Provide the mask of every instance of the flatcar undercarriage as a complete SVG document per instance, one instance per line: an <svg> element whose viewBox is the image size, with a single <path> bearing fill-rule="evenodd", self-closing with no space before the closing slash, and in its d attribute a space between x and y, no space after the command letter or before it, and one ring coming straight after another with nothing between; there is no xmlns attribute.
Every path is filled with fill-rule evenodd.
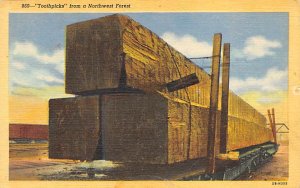
<svg viewBox="0 0 300 188"><path fill-rule="evenodd" d="M233 180L237 179L242 175L246 173L250 174L252 172L271 160L273 156L278 150L279 144L271 143L273 142L268 142L268 143L241 149L230 152L227 154L218 156L218 166L221 166L217 172L212 174L207 174L207 173L184 178L184 180Z"/></svg>
<svg viewBox="0 0 300 188"><path fill-rule="evenodd" d="M178 178L173 178L170 175L171 180L183 180L187 181L192 180L198 180L202 181L209 180L236 180L241 178L253 172L254 172L268 162L272 160L274 154L278 151L279 145L272 142L262 144L232 151L227 154L222 154L217 156L217 165L216 172L212 174L208 174L204 171L199 170L198 173L193 173L192 175L188 175L183 172L176 176ZM166 178L162 173L160 179L153 175L153 170L148 172L145 169L149 168L149 166L144 169L144 173L143 177L139 177L145 180L149 180L154 178L156 180L164 179ZM101 170L94 168L86 168L83 173L87 174L87 175L91 180L95 178L97 174L102 173ZM199 169L205 167L205 160L199 163ZM159 171L160 167L155 166L157 165L152 165L151 169L156 169ZM131 174L130 170L126 170L127 175ZM172 171L172 167L168 170ZM125 166L130 165L129 163Z"/></svg>

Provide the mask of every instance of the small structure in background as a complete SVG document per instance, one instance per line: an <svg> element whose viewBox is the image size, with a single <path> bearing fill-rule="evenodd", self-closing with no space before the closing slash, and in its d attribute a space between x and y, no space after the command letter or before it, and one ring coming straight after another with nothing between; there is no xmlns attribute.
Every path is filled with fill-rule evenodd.
<svg viewBox="0 0 300 188"><path fill-rule="evenodd" d="M24 143L43 142L47 142L48 140L48 125L32 124L21 124L15 123L13 124L9 124L9 137L10 143Z"/></svg>

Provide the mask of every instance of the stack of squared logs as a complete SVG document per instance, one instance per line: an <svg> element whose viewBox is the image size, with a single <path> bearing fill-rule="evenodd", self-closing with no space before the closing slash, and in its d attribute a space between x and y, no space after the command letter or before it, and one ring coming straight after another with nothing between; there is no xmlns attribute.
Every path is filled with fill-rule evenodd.
<svg viewBox="0 0 300 188"><path fill-rule="evenodd" d="M126 162L136 162L158 164L168 164L207 156L208 122L211 80L208 74L148 29L126 16L118 15L114 15L78 23L67 26L66 55L66 93L75 94L75 98L52 99L49 103L49 157L66 159L89 160L101 159ZM229 98L228 137L227 150L232 150L266 142L272 140L272 132L265 127L266 121L265 117L236 95L230 91ZM180 89L170 89L170 83L192 74L196 75L200 82L191 86ZM220 129L220 111L217 111L217 130ZM221 140L216 139L217 149ZM221 136L218 130L217 139Z"/></svg>

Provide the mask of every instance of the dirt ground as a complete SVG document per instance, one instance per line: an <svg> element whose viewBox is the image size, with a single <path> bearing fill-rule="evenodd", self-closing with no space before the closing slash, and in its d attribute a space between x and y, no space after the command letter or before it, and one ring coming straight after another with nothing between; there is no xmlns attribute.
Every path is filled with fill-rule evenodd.
<svg viewBox="0 0 300 188"><path fill-rule="evenodd" d="M206 164L203 159L190 161L186 163L166 166L167 165L150 165L130 164L124 165L120 163L115 163L108 161L101 160L90 162L84 162L69 160L48 159L48 144L10 144L10 164L9 179L12 180L150 180L168 180L181 179L192 175L204 173L205 166L199 167L199 164ZM93 169L91 174L91 169Z"/></svg>
<svg viewBox="0 0 300 188"><path fill-rule="evenodd" d="M245 178L245 180L272 181L287 181L288 179L289 174L288 170L289 168L288 145L287 143L282 143L279 148L278 152L276 153L271 161L255 171L256 172L251 173L249 177Z"/></svg>
<svg viewBox="0 0 300 188"><path fill-rule="evenodd" d="M41 144L10 144L10 153L9 176L10 180L121 180L145 180L149 179L156 180L178 180L197 174L202 174L205 170L206 166L201 166L198 164L208 164L203 160L196 160L188 162L188 163L165 166L161 165L143 166L136 166L136 164L126 165L126 168L123 164L100 160L91 162L84 162L69 160L60 160L48 159L48 145L45 143ZM272 160L254 172L240 180L277 181L279 180L284 181L288 179L288 145L280 145L279 150Z"/></svg>
<svg viewBox="0 0 300 188"><path fill-rule="evenodd" d="M41 178L39 178L40 170L43 169L52 170L50 169L56 168L62 165L72 164L76 163L74 161L66 160L52 160L48 159L48 143L40 143L38 144L10 144L9 157L9 176L10 180L37 180Z"/></svg>

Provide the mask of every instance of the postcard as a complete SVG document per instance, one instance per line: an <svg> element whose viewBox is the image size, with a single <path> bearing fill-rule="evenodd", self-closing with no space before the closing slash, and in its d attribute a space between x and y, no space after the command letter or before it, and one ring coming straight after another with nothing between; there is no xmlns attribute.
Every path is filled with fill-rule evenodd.
<svg viewBox="0 0 300 188"><path fill-rule="evenodd" d="M58 1L42 2L34 1L1 1L1 12L1 119L1 186L6 187L100 186L107 187L200 187L231 186L286 187L300 187L298 130L299 118L297 111L300 96L299 35L299 1L246 1L242 2L222 1L207 2L203 1L174 1L170 2L140 1L82 1L76 2Z"/></svg>

